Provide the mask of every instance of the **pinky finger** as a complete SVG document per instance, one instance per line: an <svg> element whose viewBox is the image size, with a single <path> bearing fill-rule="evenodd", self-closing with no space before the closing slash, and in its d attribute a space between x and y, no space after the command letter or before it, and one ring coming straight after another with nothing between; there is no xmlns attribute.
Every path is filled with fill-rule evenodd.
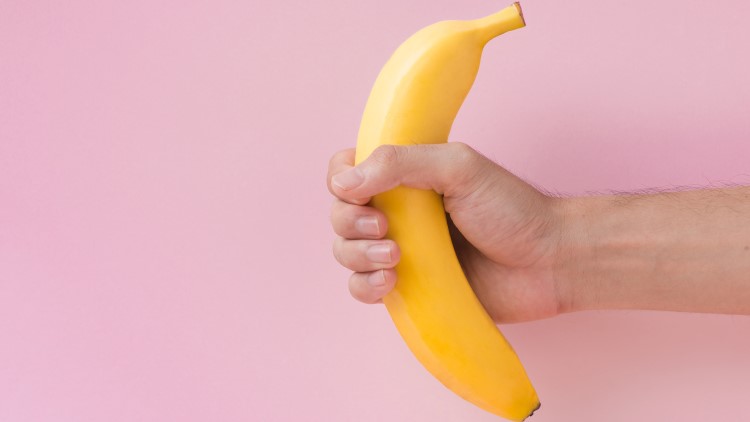
<svg viewBox="0 0 750 422"><path fill-rule="evenodd" d="M349 280L349 289L352 296L357 300L364 303L369 304L379 303L383 297L392 290L396 282L396 274L394 269L382 269L370 272L357 272L353 273Z"/></svg>

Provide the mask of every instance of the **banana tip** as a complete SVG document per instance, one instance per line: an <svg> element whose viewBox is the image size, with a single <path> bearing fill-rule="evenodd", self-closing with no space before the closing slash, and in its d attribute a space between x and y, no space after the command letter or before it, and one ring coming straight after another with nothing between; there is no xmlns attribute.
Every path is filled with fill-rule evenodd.
<svg viewBox="0 0 750 422"><path fill-rule="evenodd" d="M521 2L514 2L513 5L516 9L523 24L525 26L526 24L522 9L520 3Z"/></svg>
<svg viewBox="0 0 750 422"><path fill-rule="evenodd" d="M540 401L539 403L538 401L537 405L525 419L524 417L524 421L526 421L529 417L533 416L533 415L536 411L540 409L541 405Z"/></svg>

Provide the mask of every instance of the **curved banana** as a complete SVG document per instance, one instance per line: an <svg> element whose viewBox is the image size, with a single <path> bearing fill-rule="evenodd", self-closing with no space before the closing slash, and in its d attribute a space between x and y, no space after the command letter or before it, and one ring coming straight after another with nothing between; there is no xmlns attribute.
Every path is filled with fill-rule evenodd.
<svg viewBox="0 0 750 422"><path fill-rule="evenodd" d="M394 289L383 300L402 337L420 362L447 387L465 399L488 411L511 420L522 421L540 406L538 398L518 357L474 294L464 275L452 245L441 196L432 191L399 187L373 198L371 205L385 212L389 223L388 236L396 241L401 249L401 259L396 269L398 281ZM361 162L382 144L445 143L454 119L475 79L484 45L494 37L525 25L519 4L516 3L492 15L476 20L439 22L417 32L398 48L379 74L366 105L357 141L356 162Z"/></svg>

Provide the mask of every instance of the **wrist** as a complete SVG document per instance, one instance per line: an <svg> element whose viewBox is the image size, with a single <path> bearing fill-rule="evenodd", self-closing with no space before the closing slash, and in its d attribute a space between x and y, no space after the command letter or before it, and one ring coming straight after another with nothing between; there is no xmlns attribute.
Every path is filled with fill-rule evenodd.
<svg viewBox="0 0 750 422"><path fill-rule="evenodd" d="M593 249L594 238L591 221L595 219L601 201L594 198L578 197L556 199L552 208L558 223L558 246L555 256L553 273L557 294L560 314L580 311L592 308L591 298L595 296L593 291L594 285L591 281L595 256Z"/></svg>

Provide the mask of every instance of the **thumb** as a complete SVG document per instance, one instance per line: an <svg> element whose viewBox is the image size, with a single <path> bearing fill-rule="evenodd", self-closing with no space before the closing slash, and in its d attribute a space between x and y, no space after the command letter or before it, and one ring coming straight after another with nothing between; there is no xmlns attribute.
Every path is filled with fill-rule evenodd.
<svg viewBox="0 0 750 422"><path fill-rule="evenodd" d="M393 145L383 145L374 150L368 158L358 165L332 176L331 186L337 196L346 201L359 203L363 200L401 185L421 189L430 189L447 197L456 196L473 190L480 181L480 176L491 162L466 144L455 142L451 143L397 146Z"/></svg>

